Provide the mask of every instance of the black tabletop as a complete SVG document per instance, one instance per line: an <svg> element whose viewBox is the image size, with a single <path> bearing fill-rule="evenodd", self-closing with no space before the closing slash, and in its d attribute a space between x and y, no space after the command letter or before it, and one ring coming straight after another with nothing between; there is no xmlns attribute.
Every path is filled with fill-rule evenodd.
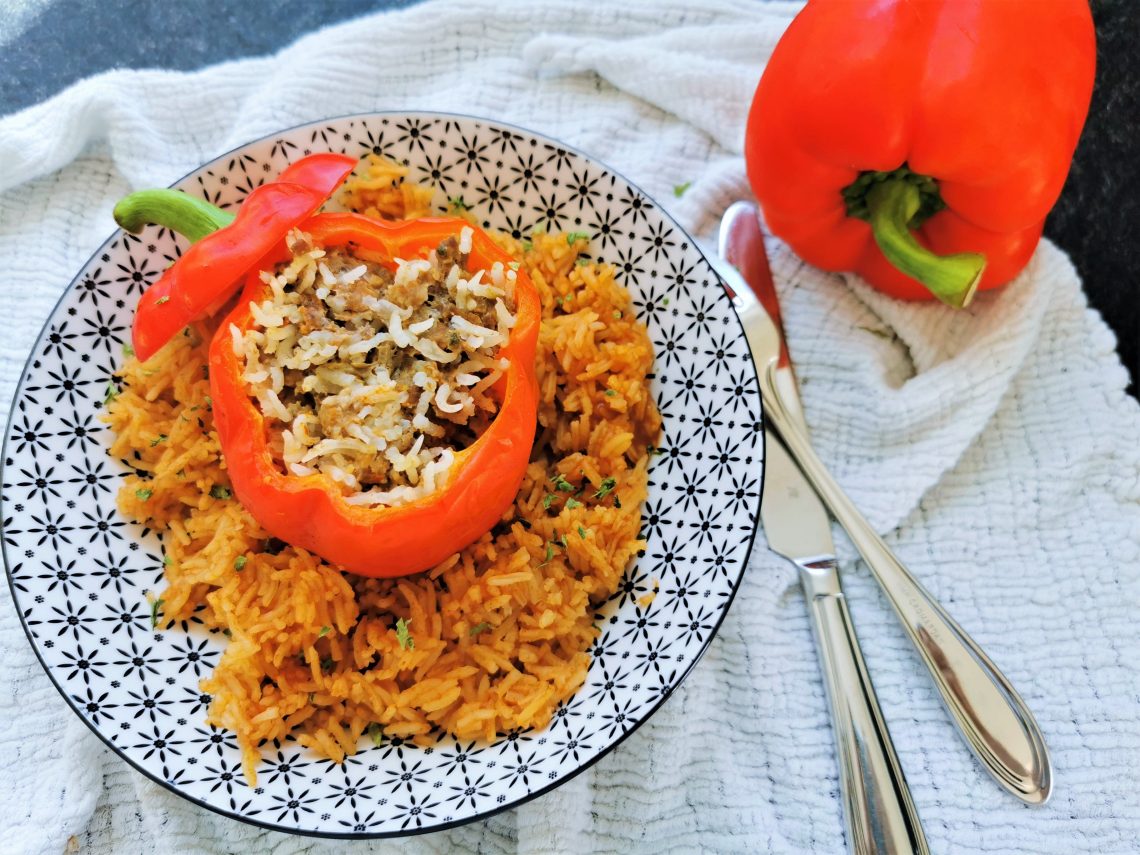
<svg viewBox="0 0 1140 855"><path fill-rule="evenodd" d="M114 67L192 69L223 60L272 52L320 26L380 9L407 6L416 0L276 0L272 4L237 0L213 0L204 16L201 5L133 0L33 0L0 10L0 65L0 115L45 99L82 77ZM1047 222L1045 233L1070 254L1083 280L1088 298L1117 333L1121 355L1133 378L1140 378L1140 301L1134 294L1140 271L1140 50L1140 11L1135 0L1091 0L1098 37L1097 79L1089 119L1062 196Z"/></svg>

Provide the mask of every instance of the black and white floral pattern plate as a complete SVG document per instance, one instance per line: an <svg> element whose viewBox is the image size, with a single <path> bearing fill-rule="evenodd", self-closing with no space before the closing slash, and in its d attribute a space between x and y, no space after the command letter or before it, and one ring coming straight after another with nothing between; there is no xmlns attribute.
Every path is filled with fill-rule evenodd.
<svg viewBox="0 0 1140 855"><path fill-rule="evenodd" d="M99 418L113 373L122 362L137 297L179 253L179 243L166 231L151 229L136 237L118 232L91 258L66 291L41 333L21 378L5 440L2 485L3 551L14 599L34 650L70 706L114 751L154 780L201 805L236 818L284 831L347 837L389 836L434 830L486 816L547 791L590 765L636 728L667 698L707 648L735 593L751 547L758 515L763 451L760 399L747 344L718 278L689 236L655 203L611 169L549 138L483 119L437 114L378 114L341 118L300 127L245 145L197 170L176 185L226 208L238 205L247 192L307 152L379 153L409 163L413 180L434 185L440 210L460 199L486 227L523 235L535 228L588 232L592 257L615 265L649 331L657 354L653 389L664 419L663 451L653 461L642 530L649 546L600 613L587 684L559 709L546 730L506 733L491 744L461 743L442 735L428 748L392 739L367 747L340 767L289 741L264 746L255 788L245 781L234 736L204 723L209 698L198 686L218 660L225 639L194 624L154 632L146 592L162 590L162 551L157 536L117 514L114 495L127 468L108 454L110 436Z"/></svg>

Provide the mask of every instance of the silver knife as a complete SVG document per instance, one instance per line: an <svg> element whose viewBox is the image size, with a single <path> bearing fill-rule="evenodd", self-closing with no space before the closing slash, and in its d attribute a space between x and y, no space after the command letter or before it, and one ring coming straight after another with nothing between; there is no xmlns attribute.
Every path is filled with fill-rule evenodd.
<svg viewBox="0 0 1140 855"><path fill-rule="evenodd" d="M827 511L774 433L766 425L764 475L760 514L769 548L796 564L805 594L829 703L836 746L848 846L853 853L928 853L927 843L864 662L839 579ZM728 265L716 265L743 325L758 370L764 363L762 356L787 355L773 322L740 274Z"/></svg>
<svg viewBox="0 0 1140 855"><path fill-rule="evenodd" d="M847 532L883 590L927 668L954 722L981 763L1006 790L1030 804L1043 804L1050 796L1052 785L1051 764L1042 733L1029 709L1002 673L972 639L910 573L844 493L814 451L807 436L794 377L783 342L778 303L765 258L756 205L739 202L730 207L722 221L722 251L728 260L745 268L744 277L770 318L762 351L752 350L758 366L766 424L774 427L812 487ZM763 261L763 271L746 269Z"/></svg>

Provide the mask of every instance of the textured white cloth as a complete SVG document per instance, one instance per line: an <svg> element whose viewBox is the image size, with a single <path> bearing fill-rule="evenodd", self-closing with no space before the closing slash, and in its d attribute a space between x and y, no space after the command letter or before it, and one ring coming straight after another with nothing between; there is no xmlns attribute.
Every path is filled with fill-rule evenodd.
<svg viewBox="0 0 1140 855"><path fill-rule="evenodd" d="M1107 328L1087 304L1066 256L1045 242L1017 282L964 312L892 302L858 282L814 271L774 242L773 263L815 442L838 479L926 584L999 663L1035 711L1054 754L1057 793L1049 807L1029 810L999 791L968 754L881 595L840 538L844 574L858 632L930 842L936 852L1133 852L1140 837L1140 645L1135 614L1140 601L1140 416ZM798 5L676 2L614 9L546 0L513 7L485 0L462 0L366 18L310 35L272 58L226 64L197 73L118 72L87 80L44 104L0 121L0 264L7 331L0 342L0 401L6 415L24 357L63 286L111 229L111 203L131 187L167 184L207 159L262 134L323 116L382 109L440 109L501 118L563 139L629 175L700 236L710 236L725 205L748 193L740 150L744 117L765 58ZM69 712L31 656L6 587L0 595L0 850L19 853L62 853L69 842L90 853L457 851L506 852L842 852L843 846L832 738L804 605L792 572L759 542L732 612L699 667L664 707L618 750L555 793L489 821L406 841L348 845L261 831L203 811L151 784L104 749ZM679 200L670 188L690 180L693 187Z"/></svg>

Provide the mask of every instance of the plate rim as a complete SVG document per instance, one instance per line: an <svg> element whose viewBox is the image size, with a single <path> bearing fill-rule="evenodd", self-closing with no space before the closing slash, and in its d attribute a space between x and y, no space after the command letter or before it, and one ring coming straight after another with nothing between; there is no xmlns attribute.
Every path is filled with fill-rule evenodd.
<svg viewBox="0 0 1140 855"><path fill-rule="evenodd" d="M229 819L274 832L319 839L352 840L398 839L445 831L487 819L540 798L580 775L619 747L662 707L693 671L717 637L742 585L761 525L759 500L751 532L741 562L742 566L707 641L679 675L674 685L617 739L557 779L521 797L473 815L427 827L371 832L342 832L288 827L245 815L199 799L138 764L108 738L80 710L45 661L27 623L16 592L5 540L0 537L0 555L13 605L26 638L40 666L71 712L119 759L163 789L199 807ZM242 142L193 168L168 186L173 189L200 171L248 147L308 127L343 121L415 116L472 121L520 132L553 144L608 171L656 206L661 215L685 237L723 288L723 280L697 240L652 196L610 164L550 135L506 121L458 112L407 109L349 113L306 121ZM12 398L0 453L0 482L4 477L13 422L31 365L53 316L73 290L83 270L126 232L119 227L92 252L57 298L30 348ZM733 308L732 314L749 357L749 373L759 381L754 357L740 317ZM759 497L763 497L767 452L767 431L760 431L761 462ZM0 494L0 522L4 519L5 504ZM767 420L760 401L760 422Z"/></svg>

